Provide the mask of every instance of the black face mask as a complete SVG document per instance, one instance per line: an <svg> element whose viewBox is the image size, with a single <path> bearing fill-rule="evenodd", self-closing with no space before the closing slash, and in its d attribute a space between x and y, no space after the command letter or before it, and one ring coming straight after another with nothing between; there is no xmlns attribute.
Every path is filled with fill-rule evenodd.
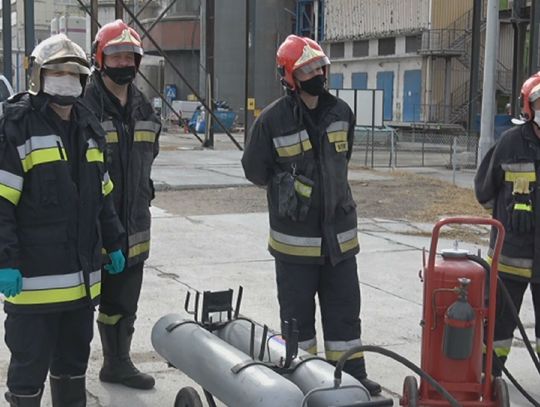
<svg viewBox="0 0 540 407"><path fill-rule="evenodd" d="M326 91L324 86L326 82L326 77L323 75L317 75L308 80L304 81L300 81L300 88L304 91L313 96L318 96L322 95Z"/></svg>
<svg viewBox="0 0 540 407"><path fill-rule="evenodd" d="M130 83L134 80L137 71L135 66L131 66L115 68L104 66L104 73L114 82L119 85L125 85Z"/></svg>

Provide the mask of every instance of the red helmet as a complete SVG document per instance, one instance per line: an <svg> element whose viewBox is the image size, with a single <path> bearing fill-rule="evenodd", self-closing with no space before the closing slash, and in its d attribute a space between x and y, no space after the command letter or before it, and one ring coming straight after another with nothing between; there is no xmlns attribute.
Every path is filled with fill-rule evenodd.
<svg viewBox="0 0 540 407"><path fill-rule="evenodd" d="M528 121L533 120L534 114L532 107L533 102L540 97L540 71L534 74L523 83L520 96L522 108L522 118Z"/></svg>
<svg viewBox="0 0 540 407"><path fill-rule="evenodd" d="M104 55L108 55L123 52L133 52L135 56L136 67L138 68L143 55L142 42L138 33L124 22L119 19L110 23L103 25L97 33L92 48L92 55L95 66L99 69L103 68Z"/></svg>
<svg viewBox="0 0 540 407"><path fill-rule="evenodd" d="M296 70L301 69L306 72L310 72L318 68L330 65L330 61L323 51L319 44L315 41L307 37L301 37L294 35L289 35L278 49L276 59L278 71L281 76L283 85L292 90L296 89L293 75Z"/></svg>

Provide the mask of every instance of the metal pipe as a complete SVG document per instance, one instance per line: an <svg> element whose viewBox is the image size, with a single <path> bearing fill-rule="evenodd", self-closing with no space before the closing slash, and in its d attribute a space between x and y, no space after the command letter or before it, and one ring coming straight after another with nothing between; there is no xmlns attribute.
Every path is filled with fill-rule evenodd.
<svg viewBox="0 0 540 407"><path fill-rule="evenodd" d="M248 407L301 406L304 396L298 387L266 366L259 364L254 364L241 369L242 364L251 360L248 355L232 346L206 330L191 320L185 320L180 314L170 314L158 319L152 330L151 339L154 349L166 360L184 373L225 404L229 406L240 407Z"/></svg>
<svg viewBox="0 0 540 407"><path fill-rule="evenodd" d="M3 31L2 29L3 39L3 71L4 75L11 85L13 85L12 82L13 78L12 71L12 42L11 19L11 0L2 0L3 11L2 14L2 23Z"/></svg>
<svg viewBox="0 0 540 407"><path fill-rule="evenodd" d="M29 59L35 45L35 32L34 9L34 0L24 0L24 26L25 48L25 61L24 65L26 73L25 76L26 81L25 82L26 87L28 87L29 71Z"/></svg>
<svg viewBox="0 0 540 407"><path fill-rule="evenodd" d="M483 83L483 94L481 116L481 128L479 144L478 161L479 165L494 141L493 132L494 134L495 98L495 74L499 32L499 0L488 0L487 7L486 41L485 48Z"/></svg>

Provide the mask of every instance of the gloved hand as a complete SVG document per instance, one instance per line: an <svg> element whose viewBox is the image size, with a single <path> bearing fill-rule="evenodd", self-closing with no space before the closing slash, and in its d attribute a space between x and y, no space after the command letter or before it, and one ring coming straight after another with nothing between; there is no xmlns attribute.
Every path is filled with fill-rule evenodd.
<svg viewBox="0 0 540 407"><path fill-rule="evenodd" d="M295 177L294 186L297 194L298 204L298 215L297 217L298 221L305 221L308 213L311 206L311 196L314 183L312 180L303 175L299 175Z"/></svg>
<svg viewBox="0 0 540 407"><path fill-rule="evenodd" d="M278 195L278 215L282 217L290 216L293 220L296 220L296 214L298 202L294 186L294 177L289 172L283 172L275 175L274 181L277 185Z"/></svg>
<svg viewBox="0 0 540 407"><path fill-rule="evenodd" d="M530 194L515 194L513 196L515 201L509 206L510 226L510 230L517 233L531 233L534 229L534 213L530 196Z"/></svg>
<svg viewBox="0 0 540 407"><path fill-rule="evenodd" d="M0 268L0 292L7 297L11 297L15 296L21 292L22 288L22 275L18 269L10 268Z"/></svg>
<svg viewBox="0 0 540 407"><path fill-rule="evenodd" d="M111 260L111 263L104 266L104 267L108 272L109 274L114 275L123 272L125 265L125 258L121 250L117 250L108 254Z"/></svg>

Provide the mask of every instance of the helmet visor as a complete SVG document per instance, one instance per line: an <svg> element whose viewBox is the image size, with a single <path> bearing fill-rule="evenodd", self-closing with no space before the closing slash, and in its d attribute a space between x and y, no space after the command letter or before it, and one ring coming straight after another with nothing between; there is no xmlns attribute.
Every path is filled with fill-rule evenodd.
<svg viewBox="0 0 540 407"><path fill-rule="evenodd" d="M88 75L91 73L88 67L81 64L75 61L53 61L50 63L48 63L42 66L42 69L54 70L59 71L79 74Z"/></svg>
<svg viewBox="0 0 540 407"><path fill-rule="evenodd" d="M299 67L294 71L300 71L306 74L308 74L316 70L325 66L330 65L330 61L329 61L328 57L324 56L322 57L317 59Z"/></svg>
<svg viewBox="0 0 540 407"><path fill-rule="evenodd" d="M136 45L131 43L123 43L119 44L115 44L107 46L102 50L105 55L109 55L126 52L131 52L142 56L143 55L143 51L142 47Z"/></svg>
<svg viewBox="0 0 540 407"><path fill-rule="evenodd" d="M529 102L531 103L535 102L539 97L540 99L540 83L539 83L532 89L529 95Z"/></svg>

